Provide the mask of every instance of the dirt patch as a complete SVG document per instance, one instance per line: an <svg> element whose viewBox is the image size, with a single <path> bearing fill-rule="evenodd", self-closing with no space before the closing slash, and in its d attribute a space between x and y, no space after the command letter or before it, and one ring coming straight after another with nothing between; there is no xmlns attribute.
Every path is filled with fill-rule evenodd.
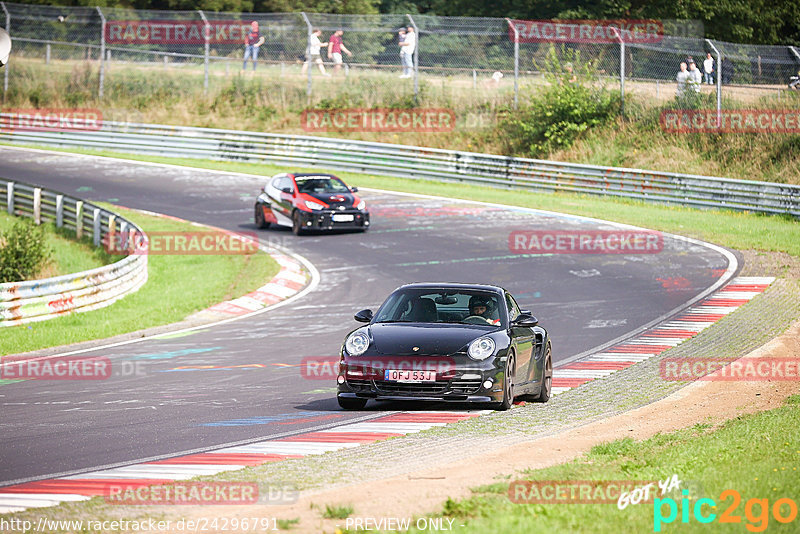
<svg viewBox="0 0 800 534"><path fill-rule="evenodd" d="M406 518L440 512L447 498L457 499L471 496L470 488L499 481L527 469L542 468L565 462L585 453L594 445L626 437L642 440L661 432L668 432L702 423L716 425L741 415L780 407L787 397L800 391L800 383L796 381L738 381L697 381L662 400L637 409L552 436L510 446L497 451L397 477L305 493L293 505L219 508L214 510L219 516L236 517L274 517L286 519L299 518L300 522L292 527L292 532L332 532L345 527L345 521L321 518L326 505L351 505L354 509L352 517L379 520L383 518ZM787 332L744 357L741 361L765 358L800 358L800 322L796 322ZM209 509L185 509L185 517L202 517Z"/></svg>

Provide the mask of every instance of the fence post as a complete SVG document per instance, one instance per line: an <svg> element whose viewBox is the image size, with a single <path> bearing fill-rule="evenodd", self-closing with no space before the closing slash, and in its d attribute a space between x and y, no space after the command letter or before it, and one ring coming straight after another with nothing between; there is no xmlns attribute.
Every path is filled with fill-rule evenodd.
<svg viewBox="0 0 800 534"><path fill-rule="evenodd" d="M211 28L207 19L202 10L197 10L204 24L204 92L208 92L209 72L210 37Z"/></svg>
<svg viewBox="0 0 800 534"><path fill-rule="evenodd" d="M60 229L63 225L64 198L64 195L60 194L56 196L56 226Z"/></svg>
<svg viewBox="0 0 800 534"><path fill-rule="evenodd" d="M0 6L5 14L6 21L6 25L5 29L8 34L11 35L10 23L11 19L9 11L6 7L5 2L0 2ZM9 77L9 65L7 64L4 68L4 74L3 91L4 93L3 98L4 103L8 89Z"/></svg>
<svg viewBox="0 0 800 534"><path fill-rule="evenodd" d="M518 109L518 88L519 66L519 33L517 29L509 18L505 18L506 21L514 35L514 106L513 104L514 109Z"/></svg>
<svg viewBox="0 0 800 534"><path fill-rule="evenodd" d="M800 61L800 52L793 46L788 46L788 47L790 51L795 57L798 61L799 63Z"/></svg>
<svg viewBox="0 0 800 534"><path fill-rule="evenodd" d="M100 53L100 61L99 84L98 95L101 100L104 95L104 86L105 64L105 42L106 20L104 15L99 7L96 7L97 12L101 19Z"/></svg>
<svg viewBox="0 0 800 534"><path fill-rule="evenodd" d="M101 216L102 214L100 208L95 208L93 211L93 243L96 247L100 245L101 237L101 222L102 224Z"/></svg>
<svg viewBox="0 0 800 534"><path fill-rule="evenodd" d="M309 99L309 105L312 92L312 73L313 67L311 59L310 51L313 28L305 12L300 12L307 26L307 46L305 54L308 63L307 70L307 95Z"/></svg>
<svg viewBox="0 0 800 534"><path fill-rule="evenodd" d="M415 103L419 104L418 103L419 90L418 67L418 54L420 46L420 33L418 28L414 20L410 14L405 14L414 29L416 41L415 47L413 55L414 75L414 93Z"/></svg>
<svg viewBox="0 0 800 534"><path fill-rule="evenodd" d="M46 59L46 65L49 65L51 56L51 44L48 42L46 45L46 56L45 61Z"/></svg>
<svg viewBox="0 0 800 534"><path fill-rule="evenodd" d="M36 225L41 225L41 207L42 193L42 189L37 187L38 188L34 188L33 203L33 218Z"/></svg>
<svg viewBox="0 0 800 534"><path fill-rule="evenodd" d="M75 206L76 226L76 237L80 240L83 236L83 225L84 205L84 201L77 201Z"/></svg>
<svg viewBox="0 0 800 534"><path fill-rule="evenodd" d="M14 192L15 186L15 182L7 182L7 211L9 215L14 215L15 191Z"/></svg>
<svg viewBox="0 0 800 534"><path fill-rule="evenodd" d="M721 127L721 54L710 39L706 39L705 42L711 48L715 54L717 59L716 86L717 114L717 128Z"/></svg>
<svg viewBox="0 0 800 534"><path fill-rule="evenodd" d="M621 114L624 118L625 114L625 92L624 88L625 70L625 44L623 39L621 33L615 29L615 33L620 45L620 85L621 107Z"/></svg>

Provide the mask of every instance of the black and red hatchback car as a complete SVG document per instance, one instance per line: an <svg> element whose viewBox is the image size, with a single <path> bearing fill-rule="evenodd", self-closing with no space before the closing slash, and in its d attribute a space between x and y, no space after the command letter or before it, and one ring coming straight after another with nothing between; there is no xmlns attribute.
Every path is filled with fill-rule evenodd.
<svg viewBox="0 0 800 534"><path fill-rule="evenodd" d="M356 195L357 188L348 186L339 178L331 174L311 173L298 174L282 173L272 177L263 189L255 204L255 223L260 228L267 228L271 224L290 227L296 235L315 230L354 229L366 232L370 223L370 217L365 202Z"/></svg>

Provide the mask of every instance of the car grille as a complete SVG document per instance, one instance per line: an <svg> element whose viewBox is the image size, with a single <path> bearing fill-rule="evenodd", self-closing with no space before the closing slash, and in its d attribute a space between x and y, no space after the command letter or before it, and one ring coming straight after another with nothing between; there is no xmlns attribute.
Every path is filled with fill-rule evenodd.
<svg viewBox="0 0 800 534"><path fill-rule="evenodd" d="M481 380L466 380L440 381L424 383L400 383L368 380L348 379L347 383L354 392L376 392L380 394L392 394L396 393L407 394L443 394L449 392L461 394L472 394L477 393L481 386Z"/></svg>

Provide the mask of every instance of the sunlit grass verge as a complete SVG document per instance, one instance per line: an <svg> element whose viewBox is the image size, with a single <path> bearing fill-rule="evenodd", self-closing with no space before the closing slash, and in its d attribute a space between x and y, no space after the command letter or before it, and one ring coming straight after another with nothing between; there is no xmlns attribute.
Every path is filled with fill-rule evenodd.
<svg viewBox="0 0 800 534"><path fill-rule="evenodd" d="M84 313L77 313L43 322L0 329L0 355L13 354L84 341L105 338L146 328L178 322L195 312L206 308L216 303L243 295L265 284L278 272L279 266L269 255L260 252L250 255L151 255L148 260L148 281L139 291L125 297L108 307ZM200 231L197 225L142 214L138 212L100 203L139 225L147 232Z"/></svg>
<svg viewBox="0 0 800 534"><path fill-rule="evenodd" d="M56 228L53 224L44 224L46 245L51 251L50 260L33 279L39 279L57 276L96 268L118 260L118 258L107 254L104 249L92 246L90 237L85 237L80 240L75 239L75 233ZM0 214L0 231L8 231L21 217L12 216L3 211Z"/></svg>
<svg viewBox="0 0 800 534"><path fill-rule="evenodd" d="M800 523L799 517L786 524L779 523L773 515L774 503L783 497L798 501L796 492L800 443L797 433L786 433L800 424L800 394L788 398L784 407L729 420L716 429L702 424L638 442L629 438L596 446L586 455L571 462L544 469L533 470L518 479L558 481L605 480L666 480L675 474L687 486L693 488L685 506L679 493L675 497L678 513L672 523L662 525L661 532L762 532L796 532ZM456 519L456 524L466 525L458 531L464 533L574 532L610 533L654 531L654 504L629 505L621 511L615 504L519 504L511 502L508 495L509 483L503 482L473 489L473 496L463 500L448 500L439 514ZM707 524L700 523L692 513L699 498L712 499L716 505L713 509L710 503L701 504L703 515L715 514L717 519ZM726 509L739 519L735 525L720 524L720 517ZM724 490L736 490L742 499L734 508L734 497L719 498ZM790 517L789 505L783 503L779 506L781 517ZM751 499L763 499L769 503L766 510L758 504L748 503ZM688 510L688 523L682 523L682 506ZM663 515L668 517L669 507L663 504Z"/></svg>
<svg viewBox="0 0 800 534"><path fill-rule="evenodd" d="M766 215L726 210L701 209L654 204L634 200L563 193L554 194L512 189L505 189L458 183L445 183L332 171L351 185L471 200L477 200L585 216L634 225L695 238L740 250L756 250L770 252L785 252L800 258L800 220L787 216ZM102 151L70 150L76 153L91 154L135 160L268 176L289 170L319 172L322 168L281 167L263 164L149 156Z"/></svg>

